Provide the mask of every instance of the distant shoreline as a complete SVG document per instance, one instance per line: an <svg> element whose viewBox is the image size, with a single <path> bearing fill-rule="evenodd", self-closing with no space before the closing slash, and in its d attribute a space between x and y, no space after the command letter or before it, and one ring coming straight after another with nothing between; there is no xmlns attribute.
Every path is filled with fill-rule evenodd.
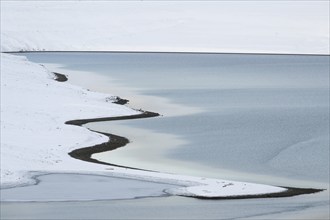
<svg viewBox="0 0 330 220"><path fill-rule="evenodd" d="M304 53L281 53L259 52L210 52L204 51L206 52L188 51L127 51L123 50L103 51L98 51L88 50L90 51L79 50L73 51L75 50L61 51L57 50L51 51L30 51L26 50L28 51L10 51L0 52L3 53L14 54L35 53L137 53L146 54L150 53L157 54L215 54L222 55L220 54L227 55L272 55L276 56L281 55L286 56L284 55L291 56L330 56L330 54Z"/></svg>

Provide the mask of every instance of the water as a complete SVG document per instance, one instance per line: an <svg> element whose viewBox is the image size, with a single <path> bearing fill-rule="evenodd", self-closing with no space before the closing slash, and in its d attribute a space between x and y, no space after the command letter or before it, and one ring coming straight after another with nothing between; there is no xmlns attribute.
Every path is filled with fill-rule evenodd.
<svg viewBox="0 0 330 220"><path fill-rule="evenodd" d="M152 182L121 178L116 177L116 178L98 174L77 174L73 173L69 174L61 173L53 173L51 174L37 174L34 178L38 180L37 184L28 186L5 189L1 189L1 201L24 201L43 202L58 201L56 202L65 201L82 201L105 200L132 199L146 197L167 196L162 190L178 186L167 184L163 184Z"/></svg>
<svg viewBox="0 0 330 220"><path fill-rule="evenodd" d="M102 201L84 202L55 202L13 203L1 203L1 219L98 219L176 219L232 219L249 219L254 220L258 219L265 220L284 219L288 220L307 219L305 220L316 219L314 220L329 219L329 210L327 211L327 203L319 201L309 197L302 196L288 199L260 199L238 200L199 200L181 197L151 198L132 200Z"/></svg>
<svg viewBox="0 0 330 220"><path fill-rule="evenodd" d="M86 71L108 77L110 90L118 84L122 87L134 88L133 92L148 96L165 98L178 105L175 110L157 111L165 117L146 120L98 123L89 127L104 130L128 137L134 144L121 151L126 151L140 139L134 137L133 128L144 129L149 137L151 132L176 136L178 147L168 147L162 155L151 155L179 161L184 161L214 168L218 168L250 173L267 174L271 173L283 177L290 177L327 182L329 177L329 56L224 55L214 54L175 54L75 53L32 53L27 56L33 61L44 63L60 63L65 69ZM113 162L115 157L114 151L98 157ZM185 108L199 109L186 113L174 114L183 104ZM140 144L139 151L142 145L151 145L156 149L158 144L155 140ZM134 106L150 111L148 104ZM173 137L169 139L164 137L168 145L172 145ZM148 168L149 164L135 164L141 168ZM133 157L137 157L142 153L135 153ZM117 126L126 128L120 130ZM123 98L135 99L127 96ZM149 159L143 156L144 161Z"/></svg>
<svg viewBox="0 0 330 220"><path fill-rule="evenodd" d="M111 93L131 100L131 106L161 113L163 117L131 121L92 123L87 126L93 129L109 132L127 137L132 143L124 148L111 152L94 155L95 158L119 164L163 171L233 179L278 185L323 188L329 189L329 56L256 55L202 54L103 53L30 53L25 55L32 61L44 64L50 68L68 74L70 82L98 91ZM315 200L312 204L322 204L325 215L329 203L328 192L305 196L299 204L298 212L312 205L307 205L308 200ZM271 213L271 205L281 201L296 204L297 200L280 199L266 207L265 213Z"/></svg>

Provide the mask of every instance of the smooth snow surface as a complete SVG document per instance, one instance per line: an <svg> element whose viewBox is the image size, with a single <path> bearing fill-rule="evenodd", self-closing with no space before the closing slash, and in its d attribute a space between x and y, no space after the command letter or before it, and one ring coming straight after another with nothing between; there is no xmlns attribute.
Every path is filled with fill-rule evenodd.
<svg viewBox="0 0 330 220"><path fill-rule="evenodd" d="M329 1L168 1L61 1L60 5L57 1L1 1L1 51L40 51L44 50L49 51L146 51L214 52L273 53L316 54L329 54Z"/></svg>
<svg viewBox="0 0 330 220"><path fill-rule="evenodd" d="M36 170L49 170L53 169L60 170L82 170L91 168L93 164L86 164L82 166L80 161L74 160L67 154L74 149L93 145L108 141L108 137L99 134L93 133L82 127L72 126L63 124L68 120L123 115L137 114L137 112L126 107L109 103L104 100L110 95L94 93L66 83L61 83L54 80L54 75L38 64L32 63L21 57L3 54L1 54L1 185L14 184L19 184L27 181L21 177L21 171Z"/></svg>

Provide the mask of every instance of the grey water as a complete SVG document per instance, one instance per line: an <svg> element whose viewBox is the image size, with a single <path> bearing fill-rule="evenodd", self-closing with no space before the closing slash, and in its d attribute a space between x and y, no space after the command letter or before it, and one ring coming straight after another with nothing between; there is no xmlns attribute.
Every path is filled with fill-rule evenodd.
<svg viewBox="0 0 330 220"><path fill-rule="evenodd" d="M34 185L30 185L5 189L1 189L1 201L11 202L12 201L39 202L88 201L116 200L123 199L131 199L149 197L155 197L168 196L163 192L163 190L176 186L168 184L163 184L152 182L135 180L133 179L113 177L102 174L88 174L66 173L49 173L45 174L36 174L33 178L38 182Z"/></svg>
<svg viewBox="0 0 330 220"><path fill-rule="evenodd" d="M329 188L329 56L283 55L207 54L140 53L25 53L29 60L47 65L56 63L64 73L72 71L80 72L82 77L89 73L89 79L95 78L94 87L91 79L88 84L81 84L96 91L107 91L116 95L115 91L125 88L145 97L152 97L141 106L132 106L152 111L155 97L170 102L169 107L162 112L162 108L156 110L164 116L152 119L102 123L90 126L124 136L133 141L132 145L142 142L141 149L154 149L163 142L162 154L153 154L151 159L142 152L134 154L137 158L124 160L125 155L130 155L130 144L125 148L120 160L124 163L134 162L140 168L150 169L150 164L166 172L166 166L181 166L183 161L192 166L184 168L208 176L207 169L212 170L213 176L227 178L221 171L229 170L238 174L230 177L237 180L252 181L255 174L262 177L255 181L263 183L296 186ZM264 212L270 214L274 208L283 202L294 205L299 203L299 208L293 210L299 212L321 203L323 216L329 216L328 208L329 204L328 192L301 197L301 201L291 198L272 200L262 208ZM236 205L243 205L237 215L233 213L231 217L244 217L243 207L247 208L244 202L239 201L229 205L233 211ZM166 135L173 135L180 140L177 145L166 149L167 142ZM131 132L136 130L147 131L137 137ZM158 134L150 142L147 136ZM123 133L117 133L116 126L122 129ZM97 78L101 78L103 82L97 85ZM123 97L133 101L133 97ZM106 154L100 158L107 160ZM162 158L166 164L160 165ZM255 208L255 214L261 212ZM227 212L226 218L230 218Z"/></svg>
<svg viewBox="0 0 330 220"><path fill-rule="evenodd" d="M150 198L131 200L103 201L73 202L48 202L18 203L5 203L1 204L1 219L98 219L188 219L247 219L254 220L258 219L262 220L289 219L295 220L302 219L308 220L313 219L317 220L324 219L328 219L328 213L324 216L324 209L327 209L328 204L305 196L288 199L270 199L228 200L199 200L181 197L172 197Z"/></svg>

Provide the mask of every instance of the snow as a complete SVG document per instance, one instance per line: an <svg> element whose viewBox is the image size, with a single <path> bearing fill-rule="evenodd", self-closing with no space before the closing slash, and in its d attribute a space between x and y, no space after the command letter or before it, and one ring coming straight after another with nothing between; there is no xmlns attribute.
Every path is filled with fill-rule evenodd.
<svg viewBox="0 0 330 220"><path fill-rule="evenodd" d="M94 93L66 83L61 83L54 80L54 75L43 67L37 64L32 63L21 57L4 54L1 54L1 185L7 185L19 181L25 181L17 174L23 170L52 169L55 165L57 169L77 169L81 164L69 157L68 153L74 149L93 145L108 141L107 137L96 133L92 133L86 129L81 127L65 125L64 123L71 119L93 118L110 116L127 115L137 114L137 112L124 106L117 105L106 102L105 100L109 95Z"/></svg>
<svg viewBox="0 0 330 220"><path fill-rule="evenodd" d="M207 52L271 53L320 54L329 54L329 1L205 1L84 1L64 1L59 4L55 1L1 1L1 51L43 51L150 51Z"/></svg>
<svg viewBox="0 0 330 220"><path fill-rule="evenodd" d="M1 51L92 51L156 51L189 52L289 53L300 54L329 54L329 2L325 1L312 2L306 1L254 2L248 1L244 2L212 1L208 2L172 1L139 1L135 2L99 1L64 1L60 3L51 1L1 1ZM107 137L90 131L85 128L63 124L68 120L138 114L139 113L127 107L106 102L106 98L112 95L92 92L73 85L68 82L61 83L54 80L54 75L44 67L29 61L25 58L1 53L1 189L35 184L35 172L50 174L73 173L126 178L143 181L177 185L166 189L166 193L175 195L212 197L262 194L266 193L283 192L284 188L265 185L172 174L125 169L84 162L72 158L67 154L74 149L90 146L107 141ZM123 192L124 198L131 197Z"/></svg>

